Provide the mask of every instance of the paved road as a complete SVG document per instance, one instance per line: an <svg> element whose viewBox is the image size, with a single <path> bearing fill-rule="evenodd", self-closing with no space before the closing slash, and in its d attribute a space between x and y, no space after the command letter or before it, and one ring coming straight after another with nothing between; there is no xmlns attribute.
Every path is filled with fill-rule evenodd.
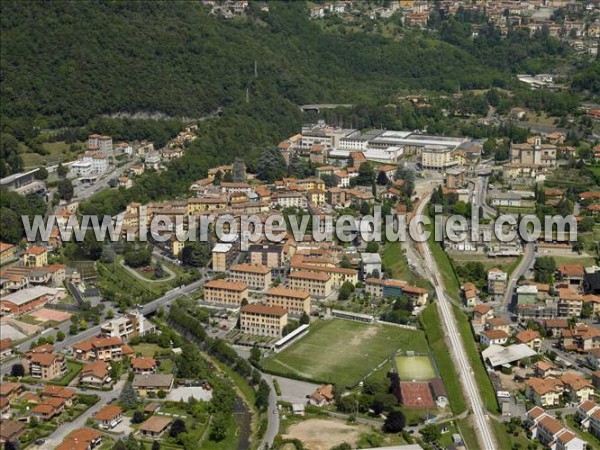
<svg viewBox="0 0 600 450"><path fill-rule="evenodd" d="M535 244L531 242L525 245L523 257L520 263L511 274L503 300L502 305L502 309L507 310L510 308L513 295L518 281L521 276L526 274L533 266L535 259Z"/></svg>
<svg viewBox="0 0 600 450"><path fill-rule="evenodd" d="M46 440L42 448L53 448L63 441L68 434L77 429L85 426L86 421L103 407L107 405L113 398L118 397L125 383L126 378L122 378L118 383L116 383L112 391L89 391L85 393L95 394L99 396L100 400L94 405L73 421L65 423L57 428Z"/></svg>
<svg viewBox="0 0 600 450"><path fill-rule="evenodd" d="M266 430L259 448L266 449L270 448L273 443L275 438L279 432L280 420L277 405L277 395L273 383L273 378L270 374L262 374L264 380L266 381L270 388L267 431Z"/></svg>
<svg viewBox="0 0 600 450"><path fill-rule="evenodd" d="M167 306L173 301L182 296L190 293L198 289L207 280L205 275L202 278L192 283L171 291L163 296L148 303L140 307L139 310L142 314L147 315L155 312L161 306ZM72 336L67 333L71 323L68 321L60 325L60 329L65 333L65 339L61 342L55 342L54 346L56 351L60 351L64 349L69 348L74 344L80 341L87 339L100 333L100 326L95 326L84 331L76 335ZM46 333L39 334L41 335L36 335L20 344L21 351L28 350L32 342L38 339ZM4 362L0 367L0 375L2 376L10 372L11 368L15 361ZM55 330L49 328L48 332L54 333Z"/></svg>
<svg viewBox="0 0 600 450"><path fill-rule="evenodd" d="M492 450L497 448L491 426L484 408L472 367L465 350L463 342L458 330L450 302L446 297L444 285L439 270L427 244L422 246L423 256L430 273L430 279L433 283L436 291L438 310L442 319L451 352L459 372L462 385L470 403L475 420L477 437L482 449ZM420 204L416 214L422 214L425 207L429 200L429 195ZM414 233L418 225L412 222L410 227L415 227Z"/></svg>

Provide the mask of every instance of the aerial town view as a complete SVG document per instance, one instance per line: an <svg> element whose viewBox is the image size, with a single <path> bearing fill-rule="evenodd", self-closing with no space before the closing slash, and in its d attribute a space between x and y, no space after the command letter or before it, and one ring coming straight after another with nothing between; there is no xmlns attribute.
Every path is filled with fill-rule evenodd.
<svg viewBox="0 0 600 450"><path fill-rule="evenodd" d="M0 448L11 450L387 450L600 450L600 0L1 0L0 11Z"/></svg>

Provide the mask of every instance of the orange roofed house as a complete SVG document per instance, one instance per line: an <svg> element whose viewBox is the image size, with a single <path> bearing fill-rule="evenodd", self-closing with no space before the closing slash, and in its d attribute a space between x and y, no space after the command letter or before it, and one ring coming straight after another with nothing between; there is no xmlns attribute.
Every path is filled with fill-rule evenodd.
<svg viewBox="0 0 600 450"><path fill-rule="evenodd" d="M48 264L48 252L45 248L37 246L32 246L25 251L23 258L23 263L25 266L42 267Z"/></svg>
<svg viewBox="0 0 600 450"><path fill-rule="evenodd" d="M112 381L110 375L110 365L104 361L94 361L85 365L79 375L79 384L100 388L109 385Z"/></svg>
<svg viewBox="0 0 600 450"><path fill-rule="evenodd" d="M145 356L136 357L131 360L131 367L134 373L139 374L155 373L157 366L157 362L153 357Z"/></svg>
<svg viewBox="0 0 600 450"><path fill-rule="evenodd" d="M122 359L124 346L121 338L117 337L102 338L94 337L91 339L74 344L72 348L73 355L76 359L86 361L93 361L97 360L104 361L118 360Z"/></svg>
<svg viewBox="0 0 600 450"><path fill-rule="evenodd" d="M107 405L100 409L93 417L94 421L98 422L98 427L105 429L112 429L121 422L122 418L122 414L123 410L118 406L111 405Z"/></svg>
<svg viewBox="0 0 600 450"><path fill-rule="evenodd" d="M139 430L140 434L144 437L152 439L159 439L168 429L171 423L172 419L168 417L164 416L153 415L140 425Z"/></svg>
<svg viewBox="0 0 600 450"><path fill-rule="evenodd" d="M53 345L39 346L25 353L21 361L27 374L34 378L38 378L42 380L49 380L63 376L67 370L66 360L63 354L53 353Z"/></svg>
<svg viewBox="0 0 600 450"><path fill-rule="evenodd" d="M100 446L102 442L102 433L94 429L85 427L77 429L70 433L61 444L58 445L55 450L91 450Z"/></svg>
<svg viewBox="0 0 600 450"><path fill-rule="evenodd" d="M333 386L334 385L329 384L325 385L322 385L315 390L309 397L308 404L316 406L323 406L331 404L334 401Z"/></svg>

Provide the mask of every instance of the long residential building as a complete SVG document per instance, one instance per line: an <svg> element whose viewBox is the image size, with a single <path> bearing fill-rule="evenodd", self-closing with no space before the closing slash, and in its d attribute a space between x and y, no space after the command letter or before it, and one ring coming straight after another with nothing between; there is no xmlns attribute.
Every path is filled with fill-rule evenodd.
<svg viewBox="0 0 600 450"><path fill-rule="evenodd" d="M124 346L121 337L115 337L101 338L93 337L93 338L74 344L72 348L73 357L79 360L88 361L104 361L121 360L124 354L123 349Z"/></svg>
<svg viewBox="0 0 600 450"><path fill-rule="evenodd" d="M426 304L428 299L428 291L425 289L412 286L402 280L388 279L383 280L375 278L368 278L365 282L365 292L375 298L384 298L394 297L398 298L404 296L409 297L413 305L421 306Z"/></svg>
<svg viewBox="0 0 600 450"><path fill-rule="evenodd" d="M310 296L309 291L292 289L278 286L270 289L266 294L265 299L266 306L274 306L281 307L287 310L290 315L301 316L303 313L310 314Z"/></svg>
<svg viewBox="0 0 600 450"><path fill-rule="evenodd" d="M155 326L145 318L142 314L137 313L135 314L126 314L125 316L113 319L101 325L101 333L103 337L118 337L125 341L132 337L138 336L142 336L147 333L154 331Z"/></svg>
<svg viewBox="0 0 600 450"><path fill-rule="evenodd" d="M240 313L240 328L242 332L255 335L278 337L282 337L283 333L283 329L287 324L288 320L287 315L287 310L281 307L275 306L268 306L260 304L250 304L242 307Z"/></svg>
<svg viewBox="0 0 600 450"><path fill-rule="evenodd" d="M333 282L332 277L326 273L322 272L313 272L302 270L298 270L290 273L287 279L287 284L289 288L299 290L308 291L312 297L321 298L326 298L331 294Z"/></svg>
<svg viewBox="0 0 600 450"><path fill-rule="evenodd" d="M237 281L231 281L220 279L216 279L205 282L204 291L204 301L211 303L216 303L221 304L232 305L239 307L244 299L248 299L249 295L248 290L248 285L245 283Z"/></svg>
<svg viewBox="0 0 600 450"><path fill-rule="evenodd" d="M230 268L230 278L235 281L244 283L253 289L260 290L264 290L268 288L272 282L271 271L270 267L264 265L252 264L236 264Z"/></svg>
<svg viewBox="0 0 600 450"><path fill-rule="evenodd" d="M332 288L339 289L343 283L347 281L355 285L358 283L358 271L354 269L348 269L337 267L329 267L310 264L307 260L302 261L295 261L291 263L291 272L300 270L313 272L326 273L332 278Z"/></svg>

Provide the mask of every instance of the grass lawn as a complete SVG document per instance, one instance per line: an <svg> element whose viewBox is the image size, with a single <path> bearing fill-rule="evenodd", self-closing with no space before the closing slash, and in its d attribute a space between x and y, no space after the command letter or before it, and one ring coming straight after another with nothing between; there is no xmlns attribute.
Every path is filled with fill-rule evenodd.
<svg viewBox="0 0 600 450"><path fill-rule="evenodd" d="M421 322L423 326L437 365L439 372L448 394L451 408L454 414L459 414L467 409L465 398L462 392L458 374L455 366L450 355L449 350L444 340L436 305L434 304L427 307L421 314Z"/></svg>
<svg viewBox="0 0 600 450"><path fill-rule="evenodd" d="M166 359L160 359L160 365L158 368L158 373L171 373L173 372L174 364L172 360L168 358Z"/></svg>
<svg viewBox="0 0 600 450"><path fill-rule="evenodd" d="M475 378L484 404L488 411L496 414L499 410L496 394L475 342L475 339L467 315L457 307L453 307L453 312L456 318L458 329L464 344L465 348L473 369Z"/></svg>
<svg viewBox="0 0 600 450"><path fill-rule="evenodd" d="M600 440L590 433L582 430L576 424L574 420L573 415L568 415L565 417L567 426L571 430L576 434L583 440L588 443L590 448L600 448Z"/></svg>
<svg viewBox="0 0 600 450"><path fill-rule="evenodd" d="M567 264L580 264L585 267L590 266L595 264L595 258L590 256L577 256L569 257L563 256L561 257L553 256L557 266Z"/></svg>
<svg viewBox="0 0 600 450"><path fill-rule="evenodd" d="M516 448L515 445L518 444L521 446L518 448L526 449L531 441L527 437L524 430L518 426L517 428L516 435L509 433L507 429L505 424L491 418L490 423L494 432L494 434L498 443L504 443L507 448Z"/></svg>
<svg viewBox="0 0 600 450"><path fill-rule="evenodd" d="M396 367L401 380L427 381L435 378L435 371L428 356L396 356Z"/></svg>
<svg viewBox="0 0 600 450"><path fill-rule="evenodd" d="M142 356L153 356L158 352L162 350L163 350L159 345L150 343L139 343L141 344L133 345L132 347L136 353L141 353Z"/></svg>
<svg viewBox="0 0 600 450"><path fill-rule="evenodd" d="M298 378L318 382L326 382L348 386L354 386L372 370L400 349L428 353L428 346L423 332L382 325L373 325L340 319L313 322L307 335L281 352L270 356L263 360L262 367L268 372L292 378Z"/></svg>
<svg viewBox="0 0 600 450"><path fill-rule="evenodd" d="M466 446L469 450L488 450L486 449L481 449L478 442L477 435L473 426L472 425L470 418L467 418L456 421L458 427L465 442ZM501 447L499 448L506 449L511 447Z"/></svg>
<svg viewBox="0 0 600 450"><path fill-rule="evenodd" d="M71 360L67 360L66 365L67 363L67 373L63 377L53 380L51 380L47 383L62 386L66 386L80 373L82 369L84 364L82 363Z"/></svg>
<svg viewBox="0 0 600 450"><path fill-rule="evenodd" d="M428 281L414 275L410 270L407 259L404 253L400 242L387 242L380 252L384 268L391 278L404 280L413 285L424 288L430 288L430 285Z"/></svg>
<svg viewBox="0 0 600 450"><path fill-rule="evenodd" d="M451 260L447 253L445 252L437 242L433 241L433 232L430 244L431 253L441 273L445 289L445 293L451 297L455 301L460 301L460 284Z"/></svg>

